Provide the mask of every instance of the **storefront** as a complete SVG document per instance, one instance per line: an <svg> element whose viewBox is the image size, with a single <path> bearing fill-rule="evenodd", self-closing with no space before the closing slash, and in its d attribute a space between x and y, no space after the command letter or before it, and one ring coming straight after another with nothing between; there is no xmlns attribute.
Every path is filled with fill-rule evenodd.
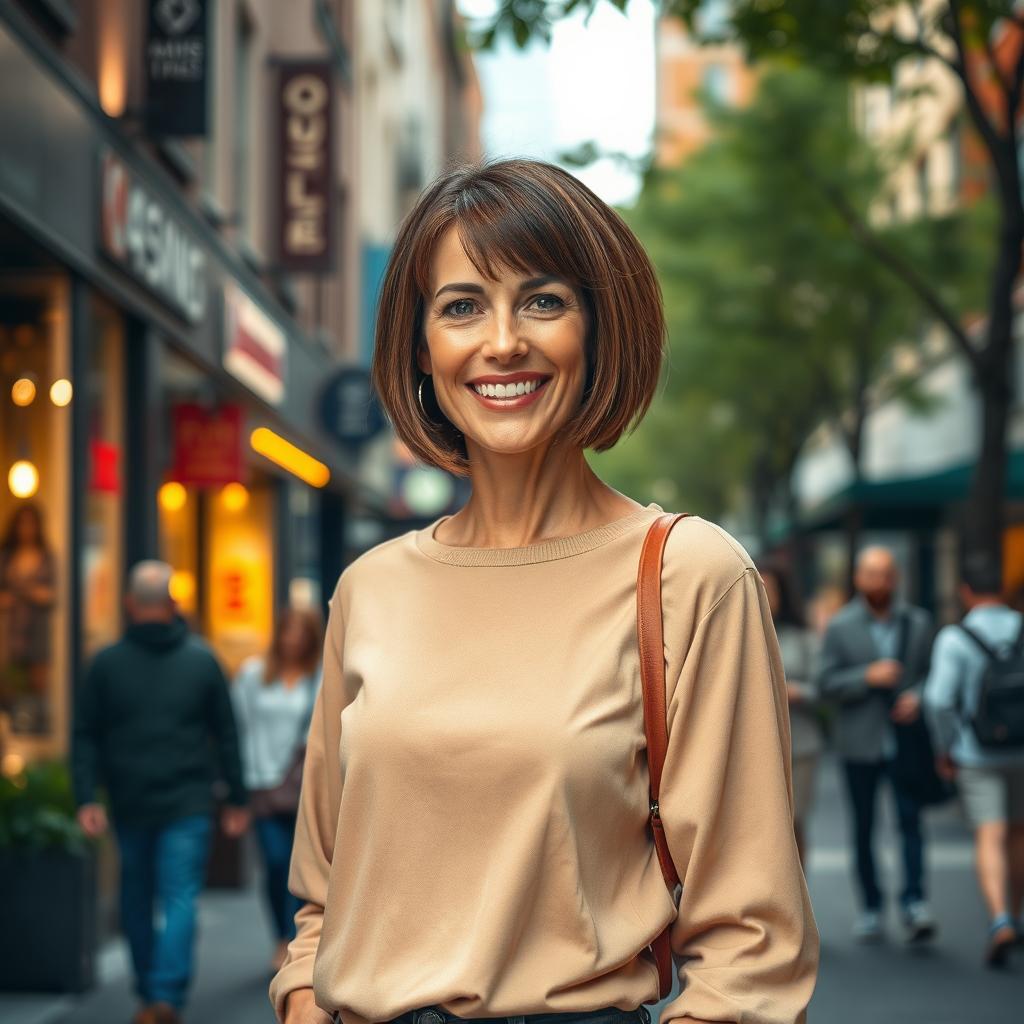
<svg viewBox="0 0 1024 1024"><path fill-rule="evenodd" d="M56 62L0 22L0 111L6 134L0 168L0 753L9 771L24 761L66 753L76 679L90 654L119 635L126 568L141 558L162 557L174 566L174 594L195 628L209 639L229 670L268 644L275 610L289 602L322 605L341 568L343 522L351 502L350 463L317 422L315 396L332 369L329 353L309 340L249 269L183 199L172 181L132 148Z"/></svg>

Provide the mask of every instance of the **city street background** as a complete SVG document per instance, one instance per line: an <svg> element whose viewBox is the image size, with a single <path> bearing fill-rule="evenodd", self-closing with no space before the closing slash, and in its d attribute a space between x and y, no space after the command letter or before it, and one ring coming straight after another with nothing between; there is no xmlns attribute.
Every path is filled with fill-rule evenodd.
<svg viewBox="0 0 1024 1024"><path fill-rule="evenodd" d="M810 630L819 634L850 595L857 552L878 544L893 552L901 600L926 610L938 627L961 618L963 566L979 560L1001 576L1000 602L1024 612L1024 334L1021 253L1024 248L1024 5L1013 0L659 0L0 0L0 885L0 933L10 960L27 942L3 918L20 909L19 928L65 926L51 956L59 979L0 978L1 1024L126 1024L135 1010L119 916L117 843L84 841L68 761L90 663L124 634L128 570L142 559L167 563L170 593L189 630L205 641L237 695L247 666L269 653L287 616L322 617L341 571L370 548L458 511L469 495L468 480L419 462L385 417L370 378L379 290L399 225L424 189L447 168L488 157L529 156L565 167L617 210L652 257L668 318L665 372L644 422L609 451L586 456L601 478L636 501L708 517L792 583ZM809 1019L834 1024L1013 1024L1024 1017L1024 952L999 973L981 964L989 923L974 876L972 835L957 803L927 812L930 898L941 932L930 948L904 948L894 907L886 944L858 945L846 806L834 749L827 754L810 829L809 885L822 938L821 973ZM204 896L190 1024L271 1021L266 991L272 943L261 900L258 846L251 833L240 848L218 834ZM898 847L887 790L878 855L894 880ZM39 881L43 855L55 874Z"/></svg>

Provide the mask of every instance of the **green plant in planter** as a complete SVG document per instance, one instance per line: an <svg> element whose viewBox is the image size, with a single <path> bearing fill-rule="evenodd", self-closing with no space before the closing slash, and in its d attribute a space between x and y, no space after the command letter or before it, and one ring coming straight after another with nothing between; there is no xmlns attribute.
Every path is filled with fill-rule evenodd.
<svg viewBox="0 0 1024 1024"><path fill-rule="evenodd" d="M0 851L36 852L58 850L81 855L90 850L90 844L78 826L69 770L64 762L57 761L33 763L20 773L9 777L0 775Z"/></svg>

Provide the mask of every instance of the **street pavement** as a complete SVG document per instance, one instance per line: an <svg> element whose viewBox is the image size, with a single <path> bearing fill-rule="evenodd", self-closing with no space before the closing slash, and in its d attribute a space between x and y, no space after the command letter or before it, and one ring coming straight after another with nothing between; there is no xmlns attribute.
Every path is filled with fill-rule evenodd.
<svg viewBox="0 0 1024 1024"><path fill-rule="evenodd" d="M986 921L976 895L970 838L956 805L930 812L928 821L931 898L942 932L929 949L910 949L904 946L895 914L887 943L865 948L849 938L854 910L849 857L845 846L846 822L838 774L829 762L822 773L811 833L812 851L807 875L822 942L821 975L808 1017L811 1024L1021 1024L1024 1020L1024 950L1015 957L1009 970L999 973L987 970L980 961ZM267 997L269 938L257 891L207 893L201 903L196 981L186 1024L272 1024L273 1017ZM82 998L0 997L1 1024L128 1024L134 1008L123 944L115 943L103 953L100 988ZM891 892L898 891L898 867L892 809L888 797L883 801L884 823L878 844Z"/></svg>

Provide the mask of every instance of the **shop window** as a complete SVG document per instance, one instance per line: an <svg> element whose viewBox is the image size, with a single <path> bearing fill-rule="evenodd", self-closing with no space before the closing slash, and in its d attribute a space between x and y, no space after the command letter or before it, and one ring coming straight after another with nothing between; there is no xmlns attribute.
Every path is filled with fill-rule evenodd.
<svg viewBox="0 0 1024 1024"><path fill-rule="evenodd" d="M163 480L158 492L160 557L173 567L173 594L193 629L208 640L227 671L233 673L248 656L264 652L270 643L274 595L276 478L250 464L255 457L246 442L239 450L237 466L232 467L229 452L223 449L224 430L237 414L245 424L244 410L218 395L215 385L198 369L172 353L166 353L163 366L164 397L163 414L168 441ZM191 410L185 419L178 414L183 407ZM186 439L174 435L184 429L190 433Z"/></svg>
<svg viewBox="0 0 1024 1024"><path fill-rule="evenodd" d="M2 465L0 484L0 751L11 757L58 753L59 737L65 735L69 654L67 640L70 447L70 403L74 400L68 365L68 291L66 278L41 275L22 278L5 277L0 285L0 454Z"/></svg>

